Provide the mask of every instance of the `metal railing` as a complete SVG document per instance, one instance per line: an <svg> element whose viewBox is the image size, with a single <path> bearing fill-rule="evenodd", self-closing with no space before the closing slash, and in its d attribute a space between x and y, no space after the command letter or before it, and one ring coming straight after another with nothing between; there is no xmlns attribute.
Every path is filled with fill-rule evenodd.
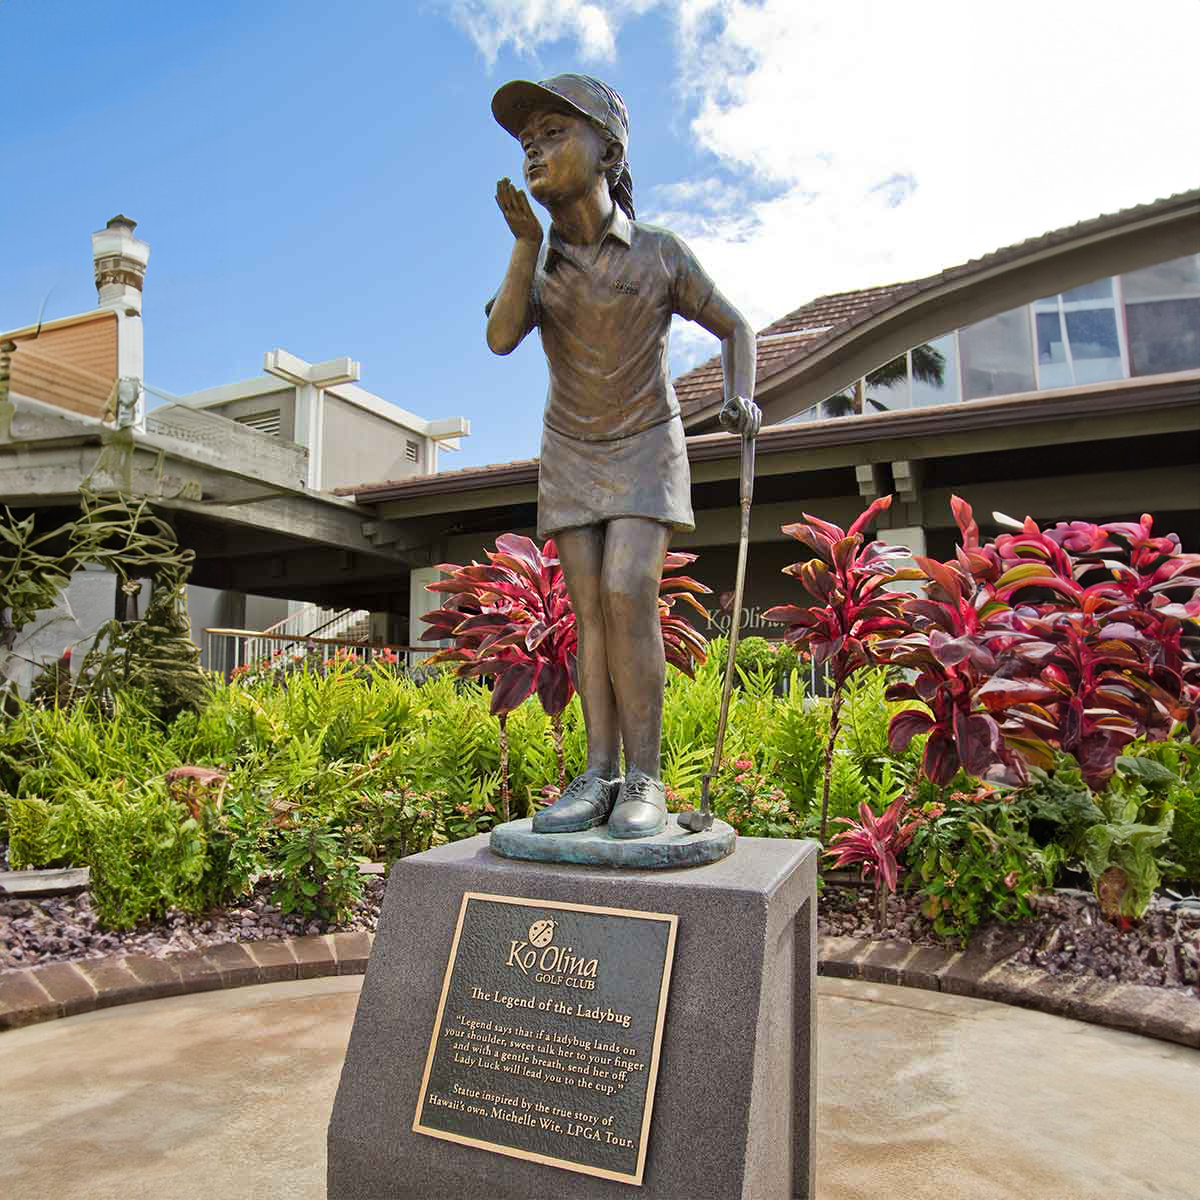
<svg viewBox="0 0 1200 1200"><path fill-rule="evenodd" d="M298 644L316 636L339 639L349 642L365 641L369 639L369 610L345 608L334 609L312 604L306 604L264 630L264 636L284 635L293 637ZM363 637L351 637L349 633L359 625L365 626Z"/></svg>
<svg viewBox="0 0 1200 1200"><path fill-rule="evenodd" d="M227 673L236 667L256 662L281 652L291 653L301 649L312 638L329 638L342 645L360 645L369 640L369 610L333 609L309 604L298 609L262 631L239 631L239 644L235 649L227 642L217 647L225 652L226 657L213 659L211 642L206 648L206 662L214 669L221 669ZM365 625L362 633L351 636L351 631L359 624ZM236 662L229 655L233 649Z"/></svg>
<svg viewBox="0 0 1200 1200"><path fill-rule="evenodd" d="M378 659L408 670L427 659L436 646L413 646L366 642L337 637L319 636L298 637L293 634L273 634L268 632L227 628L208 628L204 631L206 659L212 669L221 671L227 678L241 669L283 667L302 659L323 664L335 659L353 656L359 662L370 663Z"/></svg>

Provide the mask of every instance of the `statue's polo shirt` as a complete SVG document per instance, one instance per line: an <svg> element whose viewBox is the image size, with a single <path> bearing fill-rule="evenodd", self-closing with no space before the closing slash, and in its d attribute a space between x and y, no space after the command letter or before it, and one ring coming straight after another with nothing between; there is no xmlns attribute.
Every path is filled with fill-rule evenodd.
<svg viewBox="0 0 1200 1200"><path fill-rule="evenodd" d="M693 321L703 310L715 288L684 242L670 231L631 220L616 206L593 258L590 249L565 244L552 226L532 284L531 324L539 328L551 376L544 420L549 428L575 439L605 441L627 437L674 418L680 413L668 369L668 334L673 313Z"/></svg>

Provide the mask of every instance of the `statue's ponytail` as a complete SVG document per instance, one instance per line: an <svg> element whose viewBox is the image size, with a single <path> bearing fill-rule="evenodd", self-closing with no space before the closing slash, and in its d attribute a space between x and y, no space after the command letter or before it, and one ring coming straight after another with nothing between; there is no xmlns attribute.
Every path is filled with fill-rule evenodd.
<svg viewBox="0 0 1200 1200"><path fill-rule="evenodd" d="M628 164L623 158L620 163L610 171L608 178L609 190L611 198L631 220L635 220L635 215L633 195L633 181Z"/></svg>

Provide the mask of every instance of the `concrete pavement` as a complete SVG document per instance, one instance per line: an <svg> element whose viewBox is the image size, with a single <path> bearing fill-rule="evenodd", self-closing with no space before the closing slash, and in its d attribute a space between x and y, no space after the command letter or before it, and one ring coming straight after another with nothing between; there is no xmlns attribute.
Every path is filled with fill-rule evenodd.
<svg viewBox="0 0 1200 1200"><path fill-rule="evenodd" d="M1193 1145L1200 1084L1200 1051L975 999L855 981L819 980L818 1200L924 1200L1200 1200L1200 1175ZM334 977L183 996L95 1012L0 1034L0 1196L5 1200L198 1200L324 1200L324 1133L362 979ZM564 1195L564 1178L548 1170L547 1199Z"/></svg>

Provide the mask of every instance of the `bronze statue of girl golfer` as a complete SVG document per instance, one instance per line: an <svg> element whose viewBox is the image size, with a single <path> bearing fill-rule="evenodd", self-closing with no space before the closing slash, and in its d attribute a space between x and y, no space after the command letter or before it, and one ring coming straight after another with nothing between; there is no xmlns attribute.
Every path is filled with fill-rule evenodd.
<svg viewBox="0 0 1200 1200"><path fill-rule="evenodd" d="M539 82L511 81L492 98L493 116L522 145L524 179L531 195L551 213L548 239L524 194L504 178L497 184L496 201L516 241L506 275L488 310L487 342L495 354L509 354L535 326L540 331L550 376L540 460L538 536L555 539L578 627L578 687L588 739L587 769L567 786L560 799L534 817L533 830L542 833L576 832L607 823L611 838L652 837L666 828L666 796L659 772L665 662L658 615L658 590L671 532L694 529L684 432L668 369L668 330L674 313L694 321L721 339L726 401L721 417L725 427L753 437L762 419L754 403L755 341L751 326L717 290L680 237L634 220L626 106L615 90L589 76L566 74ZM622 743L627 771L619 775Z"/></svg>

